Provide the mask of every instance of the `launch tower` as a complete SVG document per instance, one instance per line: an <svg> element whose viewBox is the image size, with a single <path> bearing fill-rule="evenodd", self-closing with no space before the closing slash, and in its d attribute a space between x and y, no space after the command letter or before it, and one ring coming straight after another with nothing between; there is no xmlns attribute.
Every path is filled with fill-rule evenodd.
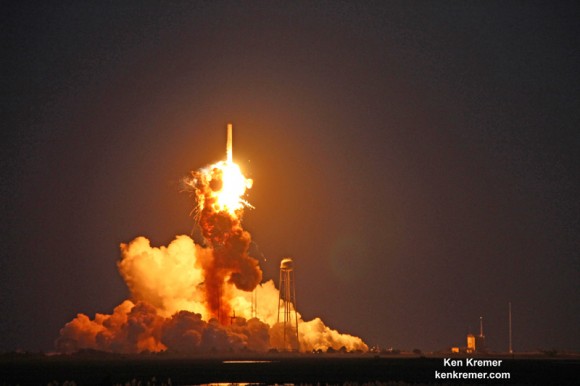
<svg viewBox="0 0 580 386"><path fill-rule="evenodd" d="M485 336L483 332L483 316L480 316L480 332L478 336L476 336L476 351L479 352L486 352L485 337Z"/></svg>

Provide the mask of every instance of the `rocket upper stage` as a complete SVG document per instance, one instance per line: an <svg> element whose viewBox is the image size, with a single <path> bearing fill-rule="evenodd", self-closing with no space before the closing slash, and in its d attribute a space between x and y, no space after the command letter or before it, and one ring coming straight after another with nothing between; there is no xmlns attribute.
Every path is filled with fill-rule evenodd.
<svg viewBox="0 0 580 386"><path fill-rule="evenodd" d="M228 124L227 127L227 142L226 153L227 159L226 157L226 162L231 164L233 162L232 149L232 133L233 127L232 129L232 124Z"/></svg>

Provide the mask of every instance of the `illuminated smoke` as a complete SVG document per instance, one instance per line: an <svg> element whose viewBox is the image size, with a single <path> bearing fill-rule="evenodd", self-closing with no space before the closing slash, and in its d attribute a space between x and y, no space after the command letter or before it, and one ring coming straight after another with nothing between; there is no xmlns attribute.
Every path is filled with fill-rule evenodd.
<svg viewBox="0 0 580 386"><path fill-rule="evenodd" d="M201 246L185 235L177 236L168 246L152 247L146 238L138 237L129 243L121 245L121 258L117 266L131 293L131 298L118 305L111 315L98 314L92 319L81 313L62 328L56 346L59 352L72 352L88 348L112 352L135 353L146 351L157 352L167 350L179 353L189 353L239 350L264 351L283 346L282 325L277 323L279 293L272 281L262 283L262 273L257 260L249 256L250 234L242 229L241 222L244 207L251 205L243 199L246 190L252 186L252 180L246 178L231 158L231 127L228 142L228 159L191 173L184 181L187 190L193 193L196 201L195 218L200 227L207 246ZM300 351L339 349L368 351L368 346L359 338L332 330L319 319L304 322L298 313ZM252 313L252 290L257 293L258 307Z"/></svg>
<svg viewBox="0 0 580 386"><path fill-rule="evenodd" d="M138 237L128 244L121 244L122 259L116 264L130 291L132 300L146 302L154 306L162 316L168 317L181 310L185 310L202 314L206 320L210 318L204 305L204 294L199 291L204 281L203 271L201 267L204 261L212 260L212 250L195 244L189 236L178 236L166 247L151 247L149 240L143 237Z"/></svg>
<svg viewBox="0 0 580 386"><path fill-rule="evenodd" d="M219 320L222 324L226 324L231 313L229 293L225 287L226 283L233 284L239 289L245 291L252 291L260 282L262 278L262 272L256 260L249 256L248 252L251 242L251 235L242 229L240 221L243 207L250 205L242 197L246 189L252 186L251 180L245 178L237 165L232 162L219 162L209 167L193 172L191 178L185 180L186 185L194 192L198 206L196 216L206 242L211 246L212 258L203 260L201 265L205 280L204 287L208 311Z"/></svg>
<svg viewBox="0 0 580 386"><path fill-rule="evenodd" d="M228 322L224 325L216 320L206 308L203 271L201 267L205 259L211 259L211 249L198 246L188 235L177 236L167 247L152 247L146 238L140 236L127 244L121 244L121 259L118 263L118 267L131 292L131 300L126 300L116 307L111 315L98 314L92 319L81 313L61 329L56 345L59 352L72 352L85 348L114 352L131 353L168 350L181 353L224 351L245 349L259 351L282 347L281 327L277 322L278 291L272 279L256 287L258 301L256 318L252 318L252 293L240 290L230 283L224 286L232 313L228 315ZM326 326L319 318L309 321L303 321L299 314L299 338L301 351L321 350L345 348L350 351L359 350L366 351L369 347L359 338L339 333ZM231 318L235 310L236 318Z"/></svg>

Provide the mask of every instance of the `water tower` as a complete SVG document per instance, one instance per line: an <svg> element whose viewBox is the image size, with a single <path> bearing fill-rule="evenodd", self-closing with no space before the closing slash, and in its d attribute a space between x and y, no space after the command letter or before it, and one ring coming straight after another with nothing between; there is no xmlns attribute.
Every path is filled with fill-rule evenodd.
<svg viewBox="0 0 580 386"><path fill-rule="evenodd" d="M277 319L278 323L282 323L283 333L283 346L284 350L298 351L299 347L297 314L296 309L295 280L293 265L293 260L290 258L285 258L281 260L280 271L278 314Z"/></svg>

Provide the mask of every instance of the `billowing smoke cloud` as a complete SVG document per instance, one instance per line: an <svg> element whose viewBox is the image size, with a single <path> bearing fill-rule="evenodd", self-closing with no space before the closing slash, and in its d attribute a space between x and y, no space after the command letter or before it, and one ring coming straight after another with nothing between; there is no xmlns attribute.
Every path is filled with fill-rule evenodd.
<svg viewBox="0 0 580 386"><path fill-rule="evenodd" d="M131 293L131 298L116 307L111 315L97 314L92 320L82 313L63 327L56 342L57 349L62 352L72 352L85 348L124 353L155 352L167 350L182 353L241 350L266 351L272 348L288 349L288 342L284 337L284 326L278 322L279 293L272 281L260 284L263 275L257 260L248 255L251 236L241 226L242 207L250 205L242 199L245 189L251 187L252 181L245 178L236 164L229 160L220 162L195 172L183 181L196 198L196 216L207 246L200 246L187 236L177 236L168 246L152 247L146 238L138 237L127 244L121 244L121 258L117 266ZM306 322L297 313L299 347L301 351L321 350L345 348L350 351L369 349L360 338L331 330L319 318ZM253 294L260 300L252 305Z"/></svg>
<svg viewBox="0 0 580 386"><path fill-rule="evenodd" d="M112 352L131 353L139 353L145 351L155 352L169 350L178 353L190 353L241 350L266 351L269 347L269 326L255 318L247 321L243 318L236 318L230 326L223 326L215 319L205 322L201 315L187 311L180 311L168 318L160 317L155 307L143 302L134 304L130 301L125 301L115 309L112 315L97 314L94 320L90 320L86 315L80 314L63 328L57 342L57 349L61 352L74 352L82 348L89 348Z"/></svg>
<svg viewBox="0 0 580 386"><path fill-rule="evenodd" d="M62 328L56 343L59 352L72 352L85 348L114 352L135 353L146 351L158 352L166 350L182 353L207 352L237 350L265 351L283 346L281 327L277 322L279 293L271 279L255 288L257 298L256 317L252 317L252 293L240 290L233 284L223 285L232 311L226 324L222 324L206 309L203 271L201 267L204 259L210 259L211 249L198 246L189 236L178 236L166 247L152 247L146 238L140 236L127 244L120 245L122 254L118 267L131 292L131 300L126 300L116 307L111 315L98 314L92 319L81 313ZM298 313L300 351L339 349L343 347L350 351L368 349L367 345L359 338L332 330L319 319L304 322Z"/></svg>
<svg viewBox="0 0 580 386"><path fill-rule="evenodd" d="M128 244L121 244L122 259L117 263L121 275L127 284L131 293L131 298L137 302L146 302L156 308L161 315L167 317L181 310L185 310L202 314L207 321L210 317L204 305L204 294L202 290L204 279L203 271L201 267L205 261L212 261L212 251L195 244L189 236L178 236L166 247L152 248L149 240L143 237L138 237Z"/></svg>

